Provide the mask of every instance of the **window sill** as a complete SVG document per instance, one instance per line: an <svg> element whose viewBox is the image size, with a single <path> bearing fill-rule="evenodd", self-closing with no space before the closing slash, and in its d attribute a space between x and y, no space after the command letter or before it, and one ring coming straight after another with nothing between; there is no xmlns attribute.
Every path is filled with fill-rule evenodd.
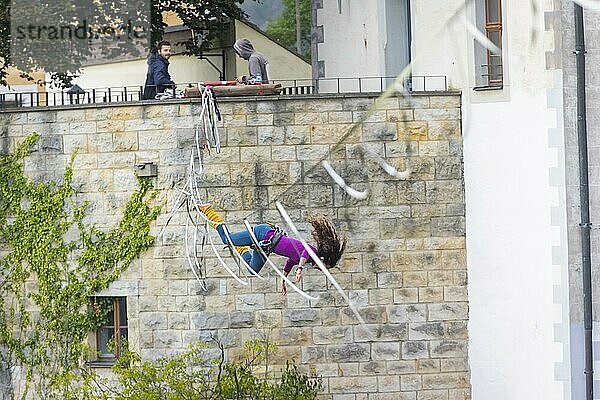
<svg viewBox="0 0 600 400"><path fill-rule="evenodd" d="M110 368L115 365L116 361L116 359L98 359L100 360L95 360L89 361L85 364L89 367L96 368Z"/></svg>
<svg viewBox="0 0 600 400"><path fill-rule="evenodd" d="M497 90L501 90L503 89L503 85L500 85L496 86L482 86L474 87L473 90L476 91L480 91Z"/></svg>

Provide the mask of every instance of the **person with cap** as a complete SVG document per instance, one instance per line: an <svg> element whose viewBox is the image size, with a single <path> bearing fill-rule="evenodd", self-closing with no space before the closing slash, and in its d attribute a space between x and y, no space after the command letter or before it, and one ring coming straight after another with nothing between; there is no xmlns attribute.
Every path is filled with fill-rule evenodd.
<svg viewBox="0 0 600 400"><path fill-rule="evenodd" d="M233 47L238 56L248 61L249 75L236 78L239 83L254 84L267 84L269 81L267 69L268 61L264 55L256 51L250 41L245 38L243 38L236 41Z"/></svg>

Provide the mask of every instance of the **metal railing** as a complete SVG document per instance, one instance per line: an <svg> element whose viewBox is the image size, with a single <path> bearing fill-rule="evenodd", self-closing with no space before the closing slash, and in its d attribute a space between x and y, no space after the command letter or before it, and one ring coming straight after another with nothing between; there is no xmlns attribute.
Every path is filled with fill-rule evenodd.
<svg viewBox="0 0 600 400"><path fill-rule="evenodd" d="M88 89L78 93L70 93L66 90L60 91L18 92L14 91L0 92L0 109L26 107L45 107L103 103L112 103L142 101L144 86L125 86L120 87L96 88ZM274 80L270 83L280 83L283 87L281 95L286 96L321 94L380 93L395 83L397 77L355 77L353 78L329 78L307 79ZM402 89L411 92L436 91L448 91L446 76L412 76L402 82ZM178 89L195 86L197 82L191 83L181 83L177 85Z"/></svg>
<svg viewBox="0 0 600 400"><path fill-rule="evenodd" d="M396 77L346 77L344 78L319 78L315 80L309 79L279 80L273 80L272 83L281 83L284 88L282 94L289 95L298 95L318 93L332 93L336 94L351 93L380 93L396 83ZM447 76L412 76L406 79L402 82L401 89L410 92L443 91L448 91L447 80Z"/></svg>

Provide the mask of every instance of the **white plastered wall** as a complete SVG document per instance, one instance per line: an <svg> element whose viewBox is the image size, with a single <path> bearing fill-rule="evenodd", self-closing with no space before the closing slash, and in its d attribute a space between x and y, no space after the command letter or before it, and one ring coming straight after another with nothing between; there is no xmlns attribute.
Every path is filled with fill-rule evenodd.
<svg viewBox="0 0 600 400"><path fill-rule="evenodd" d="M80 76L73 81L84 89L93 88L105 88L109 87L120 88L124 86L143 86L145 81L148 66L146 58L138 60L88 66L83 68ZM170 58L169 72L174 82L179 83L187 83L208 80L219 80L219 73L207 63L192 57L180 55L175 55Z"/></svg>
<svg viewBox="0 0 600 400"><path fill-rule="evenodd" d="M474 92L473 39L463 24L473 11L469 9L449 23L444 24L465 2L458 0L421 0L412 2L414 75L447 75L450 88L463 90L463 118L467 254L469 285L469 353L473 400L569 399L568 384L557 379L557 365L568 368L566 341L556 343L555 327L568 320L563 304L556 304L556 290L563 293L559 297L567 301L566 264L556 264L556 253L566 254L566 243L560 240L560 226L566 226L564 199L564 180L553 187L549 171L564 170L564 136L555 111L549 107L549 93L556 92L556 73L545 71L545 54L553 45L544 31L543 12L533 13L530 3L520 0L503 0L503 56L505 83L503 90ZM549 131L556 131L559 141L549 145ZM544 10L547 2L535 0L537 10Z"/></svg>
<svg viewBox="0 0 600 400"><path fill-rule="evenodd" d="M385 28L385 20L381 14L384 9L384 2L380 0L363 0L359 1L341 0L341 13L337 0L323 0L323 8L317 10L317 25L323 25L324 42L318 44L318 60L325 60L325 78L370 77L380 77L385 76L385 61L384 50L386 33ZM357 90L357 80L340 81L340 90ZM368 90L369 85L373 86L373 90L379 90L380 83L378 79L364 80L362 90ZM323 80L320 84L321 91L327 91L329 85L333 91L338 82Z"/></svg>

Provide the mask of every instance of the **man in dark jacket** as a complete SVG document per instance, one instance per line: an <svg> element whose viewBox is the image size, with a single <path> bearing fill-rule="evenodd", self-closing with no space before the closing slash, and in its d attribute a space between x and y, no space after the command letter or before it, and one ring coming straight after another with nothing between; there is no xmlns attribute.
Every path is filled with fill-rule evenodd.
<svg viewBox="0 0 600 400"><path fill-rule="evenodd" d="M144 89L143 100L154 99L157 93L162 93L167 88L174 88L175 84L172 80L168 71L169 62L168 60L171 55L171 44L167 41L162 41L158 43L156 53L151 53L148 59L148 70Z"/></svg>
<svg viewBox="0 0 600 400"><path fill-rule="evenodd" d="M263 54L256 52L251 43L248 39L243 38L236 41L233 47L238 56L248 61L249 73L248 77L235 78L241 83L253 83L258 84L263 83L267 84L269 81L267 71L267 66L268 62L266 58Z"/></svg>

